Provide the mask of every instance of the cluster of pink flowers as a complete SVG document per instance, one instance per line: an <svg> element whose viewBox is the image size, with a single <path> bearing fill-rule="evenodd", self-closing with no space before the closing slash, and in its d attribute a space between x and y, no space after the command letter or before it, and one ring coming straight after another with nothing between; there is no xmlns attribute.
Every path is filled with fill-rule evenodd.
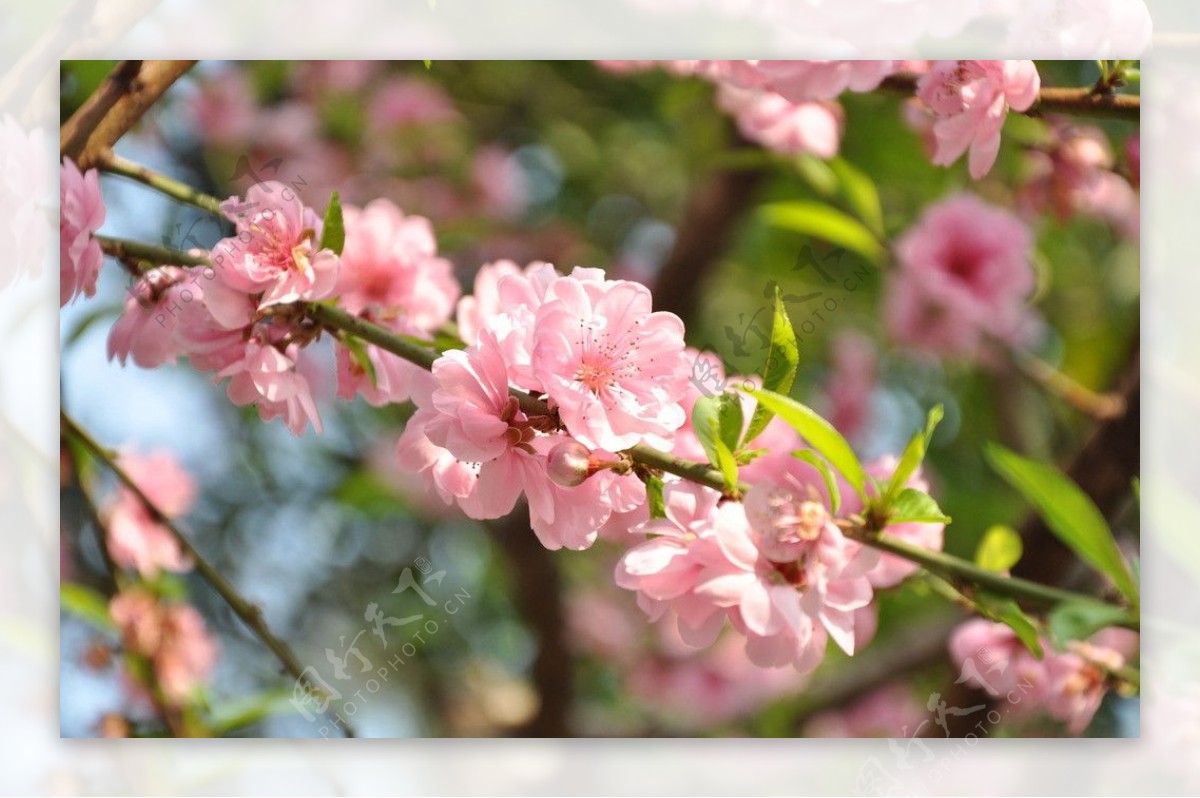
<svg viewBox="0 0 1200 798"><path fill-rule="evenodd" d="M122 485L111 504L102 510L107 532L107 548L114 563L121 567L136 570L143 578L152 579L162 571L179 572L190 570L192 564L173 535L160 523L143 502L132 490ZM118 458L118 463L158 511L169 517L177 517L187 512L195 498L196 488L193 479L169 453L154 453L146 456L124 451Z"/></svg>
<svg viewBox="0 0 1200 798"><path fill-rule="evenodd" d="M110 614L121 633L126 650L148 660L152 664L154 680L165 700L176 706L191 702L198 688L210 678L218 657L217 645L208 632L201 614L189 605L165 601L140 588L132 588L116 594L110 603Z"/></svg>
<svg viewBox="0 0 1200 798"><path fill-rule="evenodd" d="M99 186L99 174L94 168L82 173L72 160L66 159L60 168L60 305L65 305L81 293L89 297L95 295L96 283L103 259L103 254L98 243L93 236L104 222L106 212Z"/></svg>
<svg viewBox="0 0 1200 798"><path fill-rule="evenodd" d="M476 280L476 296L459 303L459 327L469 346L446 353L434 363L431 376L414 385L413 398L418 408L397 445L402 466L426 475L436 492L474 518L493 518L510 512L522 491L528 499L533 529L547 548L587 548L613 513L627 513L645 502L644 484L620 465L616 452L641 443L668 448L685 420L683 401L688 387L682 323L672 313L652 312L649 291L638 283L605 279L601 270L578 268L564 277L548 264L534 263L522 270L507 261L483 267ZM545 397L546 412L522 404L513 391Z"/></svg>
<svg viewBox="0 0 1200 798"><path fill-rule="evenodd" d="M1040 640L1045 656L1040 660L1024 646L1010 627L983 619L971 619L958 628L950 641L950 654L962 673L960 680L997 698L1006 697L1005 711L1022 717L1036 710L1066 724L1071 734L1078 735L1089 725L1110 685L1112 673L1121 669L1138 648L1138 634L1115 627L1102 630L1087 641L1071 641L1063 651L1055 651L1048 640Z"/></svg>
<svg viewBox="0 0 1200 798"><path fill-rule="evenodd" d="M895 248L897 267L885 297L884 317L888 331L899 344L939 355L980 356L989 338L1016 344L1031 332L1031 320L1025 304L1036 284L1031 260L1033 237L1027 225L1008 211L990 205L971 195L959 194L928 207L918 222L897 241Z"/></svg>
<svg viewBox="0 0 1200 798"><path fill-rule="evenodd" d="M991 170L999 151L1002 128L1009 110L1026 111L1036 102L1040 88L1040 77L1032 61L1013 60L997 61L964 60L960 61L934 61L918 83L917 96L931 116L931 130L935 144L933 164L947 166L969 151L968 164L971 176L979 180Z"/></svg>

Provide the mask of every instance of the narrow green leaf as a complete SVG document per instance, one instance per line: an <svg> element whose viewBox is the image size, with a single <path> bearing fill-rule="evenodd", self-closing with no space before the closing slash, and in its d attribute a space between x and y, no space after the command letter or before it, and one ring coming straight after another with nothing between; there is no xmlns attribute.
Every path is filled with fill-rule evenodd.
<svg viewBox="0 0 1200 798"><path fill-rule="evenodd" d="M270 716L295 710L291 702L292 688L288 687L229 701L213 707L205 724L211 734L217 738L260 721Z"/></svg>
<svg viewBox="0 0 1200 798"><path fill-rule="evenodd" d="M888 524L913 522L924 523L950 523L952 519L943 513L935 500L925 492L911 488L904 488L889 507Z"/></svg>
<svg viewBox="0 0 1200 798"><path fill-rule="evenodd" d="M876 264L880 261L884 250L876 237L860 222L843 212L823 203L808 201L790 201L770 204L763 207L762 212L767 223L773 226L822 239L857 253Z"/></svg>
<svg viewBox="0 0 1200 798"><path fill-rule="evenodd" d="M784 395L789 394L797 372L799 360L798 345L793 327L787 312L781 289L776 284L770 346L763 374L763 388ZM775 414L759 402L755 408L743 443L751 443L765 428Z"/></svg>
<svg viewBox="0 0 1200 798"><path fill-rule="evenodd" d="M843 475L863 500L867 500L866 490L867 476L853 450L841 434L827 421L810 408L788 397L766 390L747 391L770 410L777 414L803 437L805 441Z"/></svg>
<svg viewBox="0 0 1200 798"><path fill-rule="evenodd" d="M731 453L738 448L744 424L744 418L741 397L732 393L724 393L718 397L718 440L722 442Z"/></svg>
<svg viewBox="0 0 1200 798"><path fill-rule="evenodd" d="M1054 534L1082 559L1111 578L1124 595L1133 602L1137 602L1137 588L1106 521L1092 500L1072 481L1055 467L1025 458L998 445L988 445L986 454L994 469L1036 508Z"/></svg>
<svg viewBox="0 0 1200 798"><path fill-rule="evenodd" d="M650 475L645 480L649 513L650 519L660 519L665 518L665 505L663 491L663 481L660 475Z"/></svg>
<svg viewBox="0 0 1200 798"><path fill-rule="evenodd" d="M981 592L976 595L975 600L981 612L992 619L1009 626L1027 648L1040 659L1045 655L1041 643L1039 630L1036 624L1019 606L1014 599Z"/></svg>
<svg viewBox="0 0 1200 798"><path fill-rule="evenodd" d="M325 212L319 249L330 249L336 254L341 255L345 240L345 230L342 210L338 191L333 190L329 203Z"/></svg>
<svg viewBox="0 0 1200 798"><path fill-rule="evenodd" d="M116 627L110 616L107 600L99 593L89 588L73 583L63 583L60 587L60 605L61 609L74 615L103 631L115 631Z"/></svg>
<svg viewBox="0 0 1200 798"><path fill-rule="evenodd" d="M372 385L377 387L377 376L375 366L368 353L365 342L353 335L347 334L341 337L341 341L346 347L352 358L369 377Z"/></svg>
<svg viewBox="0 0 1200 798"><path fill-rule="evenodd" d="M804 449L791 452L794 457L815 467L825 483L830 500L830 506L831 514L836 516L839 511L841 502L840 488L837 483L837 479L828 463L811 450Z"/></svg>
<svg viewBox="0 0 1200 798"><path fill-rule="evenodd" d="M1068 642L1075 640L1085 640L1097 632L1116 623L1125 617L1125 612L1122 608L1101 602L1080 600L1057 605L1050 613L1047 619L1047 625L1051 640L1061 649Z"/></svg>
<svg viewBox="0 0 1200 798"><path fill-rule="evenodd" d="M1018 562L1023 552L1022 540L1019 534L1010 527L1003 525L994 525L985 532L976 550L975 563L985 569L997 572L1007 572Z"/></svg>
<svg viewBox="0 0 1200 798"><path fill-rule="evenodd" d="M731 494L737 494L738 478L738 466L732 451L720 437L714 440L716 459L715 464L722 473L727 488Z"/></svg>
<svg viewBox="0 0 1200 798"><path fill-rule="evenodd" d="M715 397L700 396L693 406L692 419L693 429L711 464L723 473L727 487L732 491L737 489L737 462L733 452L741 433L742 415L740 399L735 394L723 394Z"/></svg>
<svg viewBox="0 0 1200 798"><path fill-rule="evenodd" d="M836 157L829 161L829 165L839 181L841 192L849 206L875 235L882 236L884 232L882 210L876 185L869 176L842 158Z"/></svg>
<svg viewBox="0 0 1200 798"><path fill-rule="evenodd" d="M923 462L927 453L933 434L944 415L943 406L939 404L930 409L924 430L914 436L906 447L888 483L884 497L884 507L889 506Z"/></svg>

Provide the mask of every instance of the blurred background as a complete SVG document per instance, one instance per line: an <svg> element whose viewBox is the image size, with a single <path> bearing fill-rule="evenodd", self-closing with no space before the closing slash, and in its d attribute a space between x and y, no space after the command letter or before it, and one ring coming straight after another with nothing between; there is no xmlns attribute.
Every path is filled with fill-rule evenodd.
<svg viewBox="0 0 1200 798"><path fill-rule="evenodd" d="M479 265L501 258L592 266L651 286L657 306L684 317L691 346L717 352L731 375L761 370L774 285L788 295L802 353L795 395L830 415L866 458L899 451L934 403L947 407L927 464L932 491L955 522L946 532L946 551L969 558L992 524L1026 527L1026 506L983 462L982 445L991 440L1073 470L1083 446L1107 427L1013 364L938 359L890 342L879 319L890 261L875 239L893 240L916 222L926 206L962 190L1027 217L1036 237L1038 331L1030 352L1068 384L1090 391L1126 391L1137 374L1139 271L1137 221L1100 212L1047 213L1030 207L1028 192L1047 149L1047 121L1010 116L998 164L983 181L971 181L964 163L935 168L900 96L845 94L841 99L844 127L836 157L770 151L746 139L705 81L656 68L634 69L584 62L413 62L203 62L169 92L116 152L222 198L259 180L279 179L320 210L335 187L347 204L388 196L408 214L427 215L466 292ZM104 444L173 452L199 483L199 498L185 520L197 544L299 655L356 705L352 722L362 736L910 736L931 716L927 701L955 683L944 643L962 613L918 580L880 594L879 630L872 644L851 660L832 649L815 675L755 669L733 638L696 653L644 618L632 594L615 587L610 574L622 550L604 539L588 552L546 552L535 542L521 508L508 520L479 524L444 508L393 466L393 447L410 409L335 400L333 382L317 387L325 434L297 436L227 402L223 389L183 364L147 371L107 361L106 338L130 287L123 272L109 264L94 298L62 309L62 407ZM319 736L331 734L328 718L308 719L292 705L292 682L202 580L191 574L180 583L219 641L219 666L204 699L208 729L231 736ZM73 612L63 611L61 653L61 733L95 737L110 714L137 717L118 658L97 655L116 643ZM105 176L106 234L182 248L207 247L227 233L222 223L121 178ZM1125 471L1137 472L1136 413L1132 430L1114 430L1086 477L1108 485L1104 509L1133 553L1140 530ZM81 497L67 485L62 500L62 581L96 586L104 569ZM1028 575L1074 587L1089 585L1065 549L1036 537L1026 543ZM115 62L79 61L61 65L61 113L65 120L98 85ZM1137 735L1137 699L1109 696L1087 733L1097 736ZM422 639L407 653L375 636L368 607L389 618L425 614ZM1038 61L1044 85L1085 86L1097 80L1095 61ZM777 203L815 203L832 211L802 231L778 222ZM1129 122L1091 122L1109 144L1115 171L1125 172ZM435 604L395 587L407 567L419 575L445 574L427 588ZM1035 718L999 726L997 735L1058 735L1063 729ZM814 316L803 296L834 302ZM839 270L828 282L813 261ZM334 678L335 660L344 661L347 680ZM859 404L844 404L847 380Z"/></svg>

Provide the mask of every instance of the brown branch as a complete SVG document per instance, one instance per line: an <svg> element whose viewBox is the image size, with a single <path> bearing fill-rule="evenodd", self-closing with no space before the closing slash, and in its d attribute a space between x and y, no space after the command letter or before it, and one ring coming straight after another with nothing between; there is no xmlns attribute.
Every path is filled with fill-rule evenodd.
<svg viewBox="0 0 1200 798"><path fill-rule="evenodd" d="M511 733L515 736L532 737L572 737L569 720L573 699L573 678L572 655L565 638L565 611L562 580L554 553L544 548L531 530L525 513L519 508L505 519L491 524L495 539L504 550L510 563L515 590L517 608L538 639L538 648L532 669L531 680L539 695L540 702L536 714L525 724Z"/></svg>
<svg viewBox="0 0 1200 798"><path fill-rule="evenodd" d="M1053 112L1082 116L1115 119L1137 122L1140 118L1140 97L1136 95L1098 92L1089 87L1076 88L1058 87L1043 87L1032 107L1023 113L1032 116ZM910 73L900 73L887 77L880 85L881 90L907 95L914 95L920 75Z"/></svg>
<svg viewBox="0 0 1200 798"><path fill-rule="evenodd" d="M169 87L197 62L189 60L155 60L149 61L124 61L119 63L96 91L60 129L60 156L70 157L84 170L96 166L101 156L135 125L149 107L161 97Z"/></svg>

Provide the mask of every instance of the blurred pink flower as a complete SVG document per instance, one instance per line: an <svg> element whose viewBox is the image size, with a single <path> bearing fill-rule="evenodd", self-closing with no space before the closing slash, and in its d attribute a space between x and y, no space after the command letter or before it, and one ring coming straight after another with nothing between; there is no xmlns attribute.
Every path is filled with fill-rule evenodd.
<svg viewBox="0 0 1200 798"><path fill-rule="evenodd" d="M1031 262L1032 234L1020 219L971 195L959 193L928 208L917 223L896 242L897 267L887 289L883 316L889 332L899 344L941 355L977 355L988 336L1015 343L1026 331L1026 301L1034 286L1034 274Z"/></svg>
<svg viewBox="0 0 1200 798"><path fill-rule="evenodd" d="M1128 173L1132 186L1136 189L1140 188L1140 134L1134 134L1127 139L1124 146L1125 157Z"/></svg>
<svg viewBox="0 0 1200 798"><path fill-rule="evenodd" d="M321 300L333 295L338 274L339 257L329 249L320 249L321 222L314 211L303 204L291 188L276 180L250 186L244 201L234 196L222 204L222 209L237 228L237 235L220 240L212 249L212 266L216 274L215 283L229 291L218 291L206 285L204 300L215 318L230 328L245 326L244 306L236 295L259 295L258 308L303 300Z"/></svg>
<svg viewBox="0 0 1200 798"><path fill-rule="evenodd" d="M472 180L480 198L483 212L504 219L516 219L523 213L529 201L529 181L521 166L510 153L497 146L483 146L476 152L472 164Z"/></svg>
<svg viewBox="0 0 1200 798"><path fill-rule="evenodd" d="M403 322L410 326L409 334L431 333L450 319L461 291L448 260L438 257L433 229L428 219L418 216L406 215L388 199L376 199L361 209L347 205L344 211L346 236L337 283L341 306L354 314L370 309L378 320L392 324Z"/></svg>
<svg viewBox="0 0 1200 798"><path fill-rule="evenodd" d="M364 343L361 350L372 366L373 376L345 344L338 343L335 348L337 383L337 394L339 398L350 400L359 395L370 405L377 407L408 401L411 395L411 383L422 370L410 362L373 344Z"/></svg>
<svg viewBox="0 0 1200 798"><path fill-rule="evenodd" d="M907 739L913 737L922 723L928 716L928 711L916 698L910 685L898 683L889 683L860 698L844 710L827 712L816 715L806 723L802 733L803 737L826 738L898 738Z"/></svg>
<svg viewBox="0 0 1200 798"><path fill-rule="evenodd" d="M193 564L174 536L158 522L139 497L123 485L118 491L113 502L101 511L106 521L108 551L114 562L120 567L137 570L144 578L153 578L161 571L180 572L189 571ZM123 451L118 458L118 463L156 508L168 517L176 517L186 512L194 500L196 488L193 480L172 455L165 453L142 455Z"/></svg>
<svg viewBox="0 0 1200 798"><path fill-rule="evenodd" d="M110 603L110 614L122 634L123 643L130 651L151 660L154 670L154 676L166 699L174 705L182 705L192 700L198 688L209 679L215 666L218 654L216 643L208 633L201 615L191 606L180 604L165 604L143 590L131 589L117 594Z"/></svg>
<svg viewBox="0 0 1200 798"><path fill-rule="evenodd" d="M93 235L105 220L105 207L99 186L99 174L94 168L82 174L73 161L66 159L62 164L60 174L60 306L66 304L80 293L90 297L95 294L96 282L103 260L103 253Z"/></svg>
<svg viewBox="0 0 1200 798"><path fill-rule="evenodd" d="M932 162L947 167L969 150L969 172L975 180L984 177L995 162L1000 147L1000 133L1009 108L1019 111L1028 110L1036 101L1040 87L1040 78L1032 61L1009 60L982 61L978 60L950 61L934 61L930 69L918 82L917 95L937 118L933 130L938 146Z"/></svg>
<svg viewBox="0 0 1200 798"><path fill-rule="evenodd" d="M199 92L190 100L190 113L196 129L203 138L212 143L223 145L234 145L249 141L254 132L259 112L259 108L243 69L233 68L221 70L218 74L205 76L199 83Z"/></svg>
<svg viewBox="0 0 1200 798"><path fill-rule="evenodd" d="M717 101L721 108L733 115L742 134L747 138L768 148L786 155L810 153L822 158L831 158L838 153L844 116L839 105L825 101L794 102L769 90L740 88L731 84L718 84Z"/></svg>
<svg viewBox="0 0 1200 798"><path fill-rule="evenodd" d="M367 111L370 126L377 134L410 125L423 125L453 121L459 118L459 114L455 108L452 101L438 86L419 80L399 77L390 79L376 90L371 97Z"/></svg>
<svg viewBox="0 0 1200 798"><path fill-rule="evenodd" d="M683 324L675 314L651 311L650 291L638 283L605 280L600 270L576 268L569 277L556 278L547 289L547 301L537 309L533 368L543 387L556 406L569 433L588 447L617 451L643 442L666 449L671 447L673 433L686 421L680 402L686 391L690 365L684 355Z"/></svg>
<svg viewBox="0 0 1200 798"><path fill-rule="evenodd" d="M41 273L48 237L48 221L43 208L52 206L52 193L47 142L42 127L27 132L7 113L0 117L0 250L5 253L4 263L0 267L0 290L24 273L35 276Z"/></svg>
<svg viewBox="0 0 1200 798"><path fill-rule="evenodd" d="M825 386L825 395L829 408L828 419L847 439L855 440L865 431L870 420L872 395L876 387L877 373L877 355L871 339L865 335L851 330L838 332L832 343L832 369Z"/></svg>
<svg viewBox="0 0 1200 798"><path fill-rule="evenodd" d="M756 61L727 61L713 62L713 74L741 86L764 86L793 102L799 103L817 100L832 100L845 91L865 92L877 88L886 77L898 71L901 62L887 60L760 60Z"/></svg>

